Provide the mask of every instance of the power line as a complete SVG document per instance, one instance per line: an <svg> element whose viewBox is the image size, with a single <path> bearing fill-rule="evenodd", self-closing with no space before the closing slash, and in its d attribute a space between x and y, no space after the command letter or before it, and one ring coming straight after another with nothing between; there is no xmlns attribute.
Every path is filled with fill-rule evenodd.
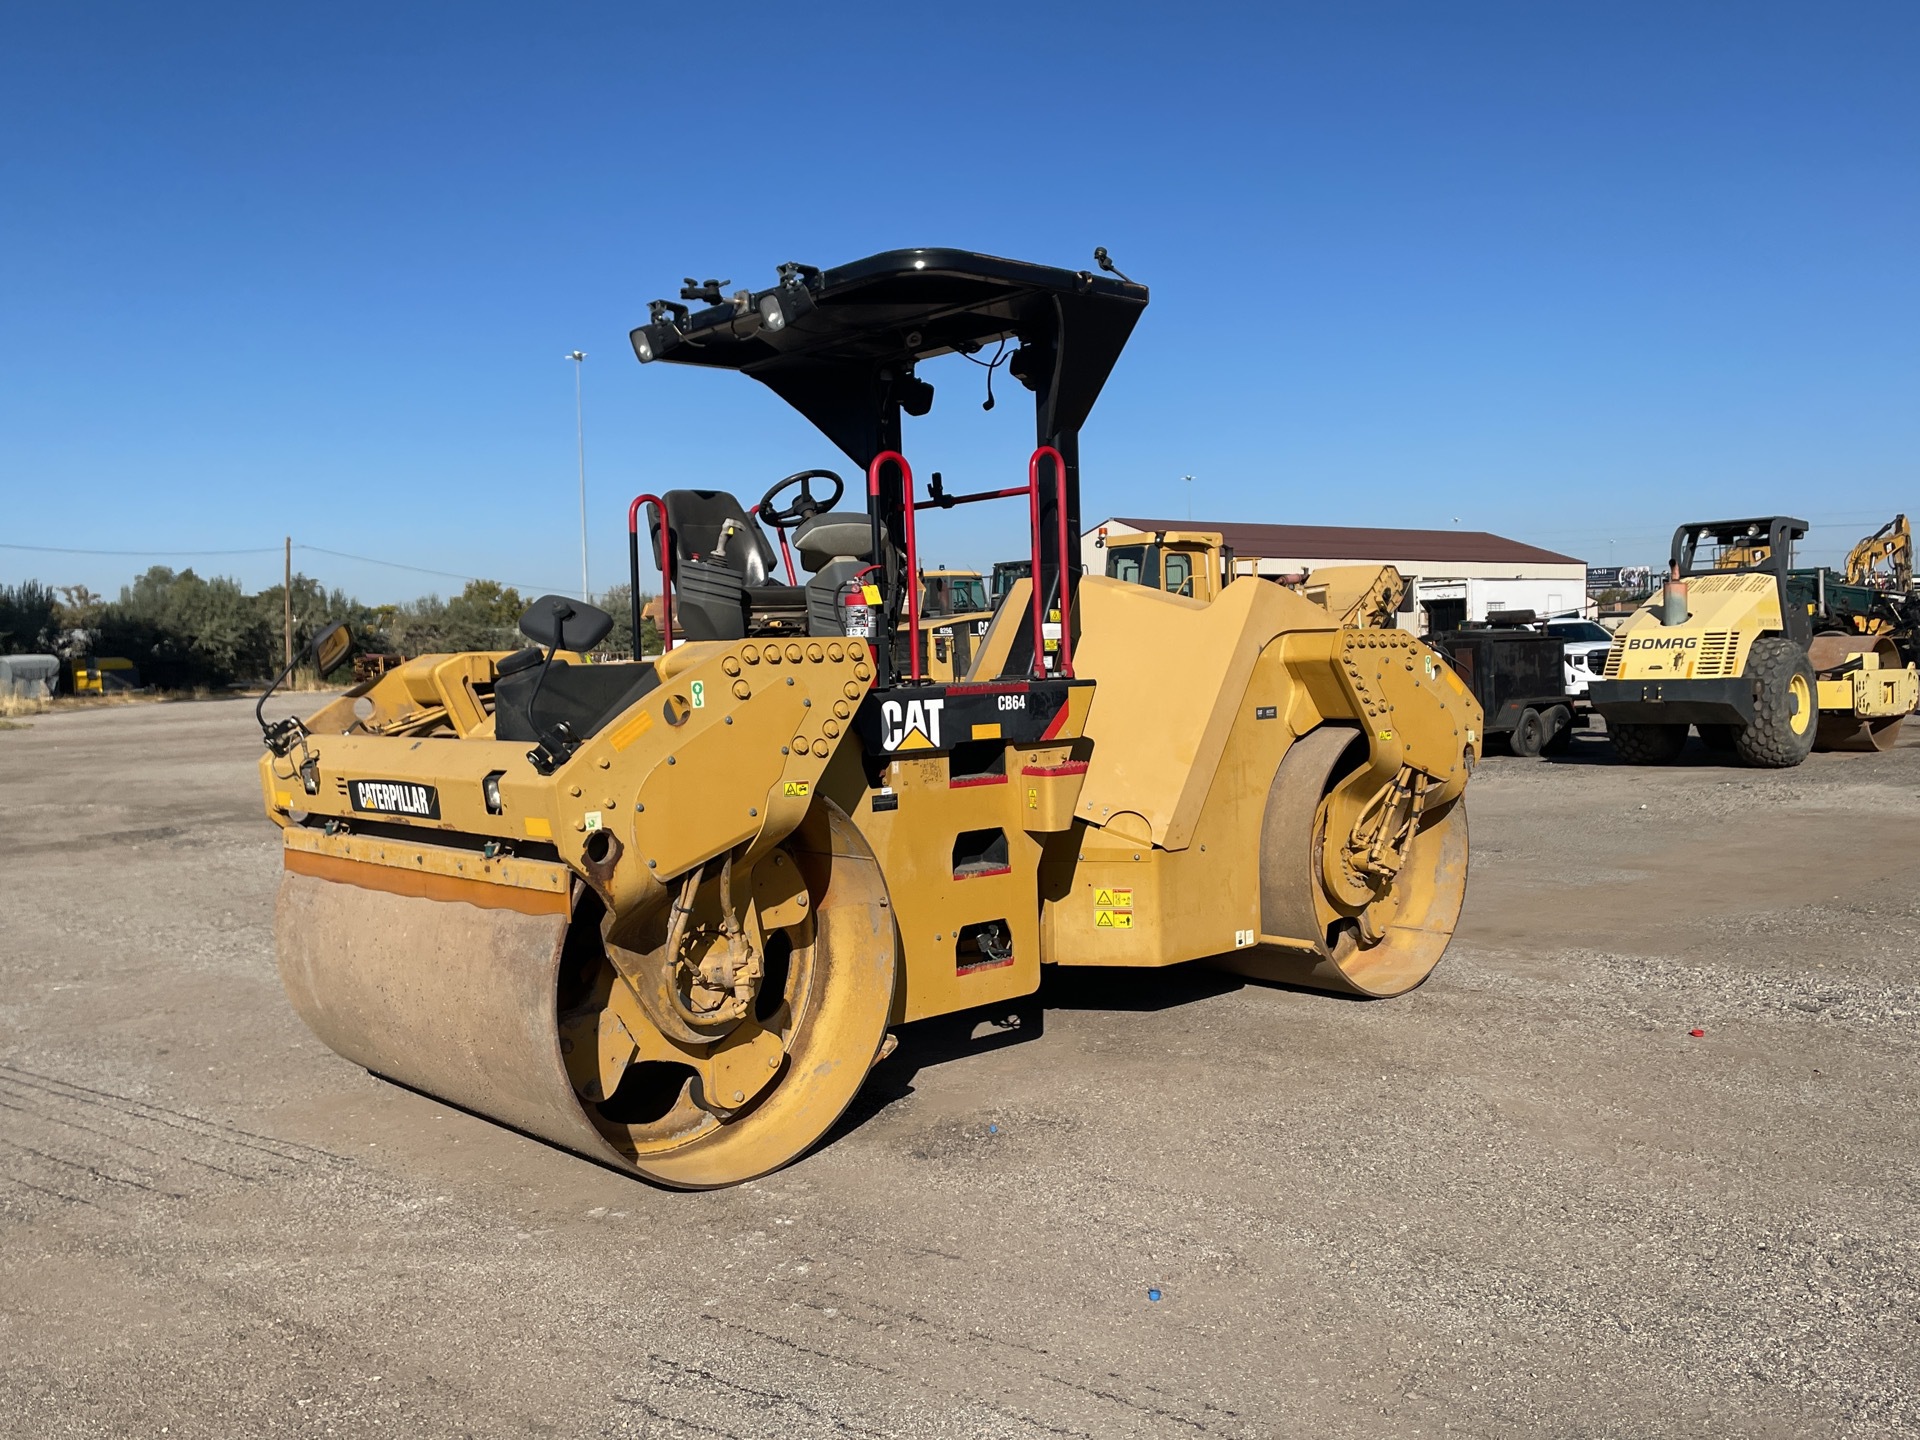
<svg viewBox="0 0 1920 1440"><path fill-rule="evenodd" d="M109 550L46 546L0 542L0 549L23 551L91 556L142 557L164 556L179 557L273 554L280 547L266 547L239 549L183 550Z"/></svg>
<svg viewBox="0 0 1920 1440"><path fill-rule="evenodd" d="M379 566L442 578L466 581L491 581L493 577L483 577L445 571L399 562L395 562L343 552L309 544L295 544L294 549ZM513 588L531 591L536 590L549 590L553 587L541 586L519 585Z"/></svg>
<svg viewBox="0 0 1920 1440"><path fill-rule="evenodd" d="M37 553L103 557L139 558L262 555L279 553L281 547L193 550L131 550L61 547L0 542L0 549ZM483 577L380 559L298 542L293 549L376 566L464 582L493 581L493 577ZM553 592L560 587L521 584L511 587L530 592Z"/></svg>

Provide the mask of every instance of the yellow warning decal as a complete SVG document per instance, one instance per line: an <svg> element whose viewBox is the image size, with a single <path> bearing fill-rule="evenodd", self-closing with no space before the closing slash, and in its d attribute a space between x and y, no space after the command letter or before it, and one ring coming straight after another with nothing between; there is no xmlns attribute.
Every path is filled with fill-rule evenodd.
<svg viewBox="0 0 1920 1440"><path fill-rule="evenodd" d="M290 810L292 806L291 792L275 790L274 795L276 807L283 810Z"/></svg>
<svg viewBox="0 0 1920 1440"><path fill-rule="evenodd" d="M1389 729L1377 731L1377 738L1382 741L1390 741L1393 737L1393 731Z"/></svg>
<svg viewBox="0 0 1920 1440"><path fill-rule="evenodd" d="M877 586L867 583L862 583L862 590L865 603L870 606L878 606L882 604L883 598L880 590Z"/></svg>
<svg viewBox="0 0 1920 1440"><path fill-rule="evenodd" d="M549 821L544 818L536 817L527 817L524 821L525 832L529 837L542 838L551 838L552 831Z"/></svg>
<svg viewBox="0 0 1920 1440"><path fill-rule="evenodd" d="M802 781L789 781L784 783L783 792L784 797L807 797L810 792L810 783Z"/></svg>
<svg viewBox="0 0 1920 1440"><path fill-rule="evenodd" d="M971 739L976 740L993 740L1002 738L1002 728L999 722L985 724L974 724L971 728Z"/></svg>
<svg viewBox="0 0 1920 1440"><path fill-rule="evenodd" d="M1037 787L1029 787L1027 790L1027 808L1032 809L1037 809Z"/></svg>
<svg viewBox="0 0 1920 1440"><path fill-rule="evenodd" d="M610 741L616 751L622 751L650 729L655 720L651 709L643 709L611 734Z"/></svg>
<svg viewBox="0 0 1920 1440"><path fill-rule="evenodd" d="M1133 929L1133 890L1129 887L1097 887L1095 893L1095 928L1122 929Z"/></svg>

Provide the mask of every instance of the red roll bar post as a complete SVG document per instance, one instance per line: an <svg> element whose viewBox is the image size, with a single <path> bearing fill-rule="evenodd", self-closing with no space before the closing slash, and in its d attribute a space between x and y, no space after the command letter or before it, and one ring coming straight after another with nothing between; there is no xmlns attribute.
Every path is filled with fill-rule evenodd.
<svg viewBox="0 0 1920 1440"><path fill-rule="evenodd" d="M638 517L642 505L651 505L659 517L660 539L659 556L662 584L662 625L663 652L672 649L672 602L671 587L672 539L663 502L658 496L643 494L633 499L629 509L630 559L630 605L635 660L641 659L643 627L640 593L640 572L638 528Z"/></svg>
<svg viewBox="0 0 1920 1440"><path fill-rule="evenodd" d="M750 513L762 522L771 525L777 533L789 587L797 584L794 566L785 527L770 520L765 513L765 500Z"/></svg>
<svg viewBox="0 0 1920 1440"><path fill-rule="evenodd" d="M1058 528L1059 613L1060 617L1059 672L1062 678L1073 679L1068 549L1069 537L1067 494L1067 468L1063 457L1056 447L1044 445L1034 450L1029 467L1029 485L1032 490L1035 538L1034 572L1036 627L1038 623L1040 601L1038 593L1040 573L1039 497L1039 464L1043 457L1051 459L1054 466ZM1036 665L1040 665L1041 651L1036 647Z"/></svg>
<svg viewBox="0 0 1920 1440"><path fill-rule="evenodd" d="M1032 631L1032 674L1034 678L1045 679L1041 549L1041 522L1037 476L1039 454L1037 450L1030 460L1028 485L1026 489L1030 503L1031 551L1030 584L1030 615Z"/></svg>

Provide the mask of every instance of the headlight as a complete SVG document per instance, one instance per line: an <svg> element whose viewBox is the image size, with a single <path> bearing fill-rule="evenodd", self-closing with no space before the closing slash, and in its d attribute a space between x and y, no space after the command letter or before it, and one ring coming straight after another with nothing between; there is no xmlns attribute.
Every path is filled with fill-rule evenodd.
<svg viewBox="0 0 1920 1440"><path fill-rule="evenodd" d="M661 357L679 343L682 335L671 320L661 319L633 329L630 333L630 341L637 359L643 363L649 363Z"/></svg>
<svg viewBox="0 0 1920 1440"><path fill-rule="evenodd" d="M482 781L483 795L487 811L491 814L500 814L505 812L500 790L500 780L504 772L491 772Z"/></svg>
<svg viewBox="0 0 1920 1440"><path fill-rule="evenodd" d="M758 302L758 309L762 319L763 329L769 332L776 332L783 329L787 322L787 317L778 295L774 293L769 293L762 296Z"/></svg>

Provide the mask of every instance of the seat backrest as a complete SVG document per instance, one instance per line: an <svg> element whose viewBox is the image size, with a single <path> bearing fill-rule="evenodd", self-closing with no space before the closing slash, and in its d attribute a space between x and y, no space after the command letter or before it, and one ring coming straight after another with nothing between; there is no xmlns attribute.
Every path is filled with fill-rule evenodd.
<svg viewBox="0 0 1920 1440"><path fill-rule="evenodd" d="M835 560L846 558L865 560L871 558L872 542L871 522L866 514L858 512L821 512L802 522L792 533L792 541L806 569L811 572L818 572Z"/></svg>
<svg viewBox="0 0 1920 1440"><path fill-rule="evenodd" d="M742 576L745 584L764 585L773 569L776 555L758 524L730 493L714 490L668 490L662 497L668 525L675 539L675 565L694 559L726 566ZM659 564L661 549L658 511L648 508L655 564Z"/></svg>

